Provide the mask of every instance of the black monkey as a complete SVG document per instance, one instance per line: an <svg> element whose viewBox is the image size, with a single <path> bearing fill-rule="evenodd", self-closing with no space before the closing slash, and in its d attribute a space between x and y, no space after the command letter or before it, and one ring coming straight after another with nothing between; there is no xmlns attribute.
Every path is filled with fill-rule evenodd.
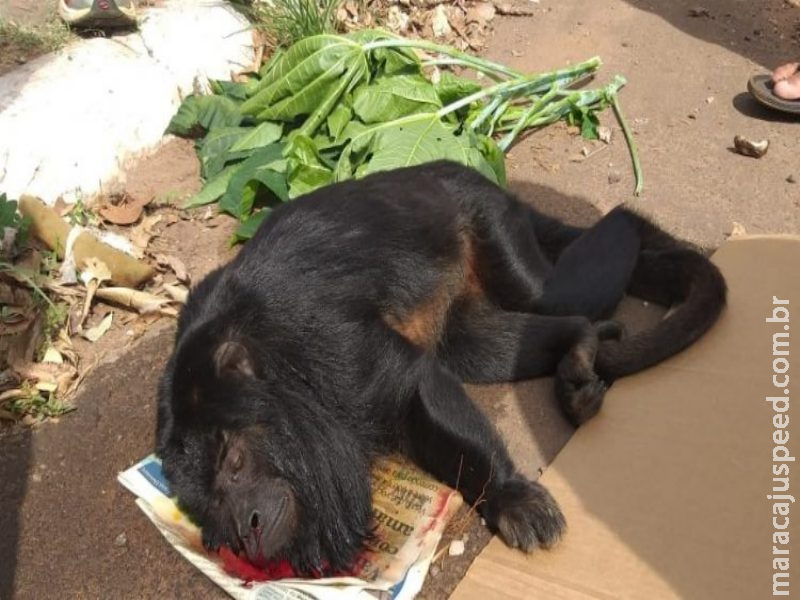
<svg viewBox="0 0 800 600"><path fill-rule="evenodd" d="M437 162L332 185L277 208L232 262L211 274L193 290L179 320L175 347L161 382L156 449L181 504L202 527L204 544L212 550L224 544L254 560L286 559L301 573L347 569L371 532L370 459L378 453L401 452L442 481L458 486L468 503L484 497L479 509L489 527L510 545L527 551L556 542L564 526L563 515L546 489L520 475L496 431L466 395L461 382L515 381L555 373L558 398L568 419L578 425L598 412L607 386L617 378L651 366L693 343L715 322L725 303L725 282L716 267L630 211L615 208L590 229L575 228L536 212L470 169L450 162ZM674 308L654 329L628 337L608 318L626 292Z"/></svg>

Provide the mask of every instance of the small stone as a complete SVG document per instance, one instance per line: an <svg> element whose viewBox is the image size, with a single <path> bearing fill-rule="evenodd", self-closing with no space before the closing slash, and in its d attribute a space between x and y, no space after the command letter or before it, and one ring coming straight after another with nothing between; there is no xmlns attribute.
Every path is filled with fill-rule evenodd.
<svg viewBox="0 0 800 600"><path fill-rule="evenodd" d="M608 180L609 184L614 184L618 183L621 179L621 177L620 173L616 171L611 171L608 176Z"/></svg>
<svg viewBox="0 0 800 600"><path fill-rule="evenodd" d="M35 483L39 483L43 480L41 474L37 473L33 473L31 476L31 480Z"/></svg>
<svg viewBox="0 0 800 600"><path fill-rule="evenodd" d="M459 556L464 554L465 548L465 543L461 540L453 540L450 544L448 551L449 556Z"/></svg>
<svg viewBox="0 0 800 600"><path fill-rule="evenodd" d="M740 222L733 221L728 229L727 233L731 237L739 237L743 236L747 234L746 228Z"/></svg>
<svg viewBox="0 0 800 600"><path fill-rule="evenodd" d="M710 96L706 98L706 102L707 104L711 104L714 102L715 98L714 96Z"/></svg>
<svg viewBox="0 0 800 600"><path fill-rule="evenodd" d="M127 545L127 537L125 532L121 532L114 540L114 546L119 547L123 547Z"/></svg>
<svg viewBox="0 0 800 600"><path fill-rule="evenodd" d="M758 141L749 139L739 135L736 135L734 139L734 148L736 152L742 155L757 158L763 157L767 153L769 146L769 141L766 139Z"/></svg>
<svg viewBox="0 0 800 600"><path fill-rule="evenodd" d="M790 175L786 178L786 182L792 184L793 184L797 183L797 179L794 175Z"/></svg>
<svg viewBox="0 0 800 600"><path fill-rule="evenodd" d="M431 577L436 577L441 571L441 567L440 569L439 565L433 564L430 568L430 573Z"/></svg>

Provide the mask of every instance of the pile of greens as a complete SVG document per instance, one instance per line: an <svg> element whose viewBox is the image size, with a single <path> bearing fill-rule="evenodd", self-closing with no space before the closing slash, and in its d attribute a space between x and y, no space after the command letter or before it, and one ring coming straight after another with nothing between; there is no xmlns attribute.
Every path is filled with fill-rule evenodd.
<svg viewBox="0 0 800 600"><path fill-rule="evenodd" d="M242 221L236 235L240 240L251 237L272 206L334 182L361 177L374 172L448 158L473 167L498 184L505 185L504 153L522 132L564 119L580 127L584 137L597 137L597 112L611 105L617 110L634 159L638 190L641 184L636 153L615 99L625 80L620 76L600 89L569 90L570 86L594 73L601 65L598 58L552 73L526 75L489 61L422 40L403 39L378 31L362 31L347 35L319 35L303 39L276 55L246 82L212 82L213 94L187 96L166 132L198 139L197 148L206 185L187 205L198 206L219 200L219 208ZM484 87L474 79L457 76L445 68L472 69L491 83Z"/></svg>

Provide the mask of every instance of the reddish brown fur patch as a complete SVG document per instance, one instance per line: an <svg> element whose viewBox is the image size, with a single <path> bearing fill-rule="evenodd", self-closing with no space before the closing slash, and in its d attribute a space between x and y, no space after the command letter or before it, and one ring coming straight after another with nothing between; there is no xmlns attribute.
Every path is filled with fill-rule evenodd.
<svg viewBox="0 0 800 600"><path fill-rule="evenodd" d="M415 307L408 314L401 315L391 312L384 315L384 321L395 331L416 346L427 349L433 348L438 342L445 328L450 308L456 298L473 298L483 294L477 268L477 258L472 241L468 233L462 233L461 238L461 246L462 250L459 261L443 272L440 284L433 294Z"/></svg>
<svg viewBox="0 0 800 600"><path fill-rule="evenodd" d="M465 232L461 237L462 247L461 268L463 279L463 287L460 295L470 297L474 297L482 295L483 291L479 276L478 263L478 257L472 239L469 234Z"/></svg>
<svg viewBox="0 0 800 600"><path fill-rule="evenodd" d="M428 299L419 304L409 313L400 317L393 314L384 315L385 322L398 333L414 345L428 349L433 348L438 341L444 326L447 313L452 299L447 287L443 285Z"/></svg>

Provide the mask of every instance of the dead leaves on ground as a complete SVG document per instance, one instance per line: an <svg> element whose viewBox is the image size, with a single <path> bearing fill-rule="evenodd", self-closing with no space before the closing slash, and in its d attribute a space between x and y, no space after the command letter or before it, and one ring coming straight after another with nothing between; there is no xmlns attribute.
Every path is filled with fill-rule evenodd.
<svg viewBox="0 0 800 600"><path fill-rule="evenodd" d="M539 0L530 0L526 2L512 2L490 1L468 2L464 0L401 0L385 3L378 0L366 4L353 0L347 0L338 7L337 20L343 29L350 31L381 25L399 35L429 39L454 46L463 51L478 51L485 47L491 24L496 15L513 16L532 16L536 12L527 6Z"/></svg>
<svg viewBox="0 0 800 600"><path fill-rule="evenodd" d="M132 221L131 225L123 227L109 225L97 233L99 238L114 233L125 240L130 255L153 266L156 274L142 289L112 286L109 266L96 256L84 260L75 283L66 284L58 280L58 263L55 253L30 249L19 262L0 272L0 350L4 360L0 361L0 417L35 424L46 418L54 418L73 408L69 402L80 384L102 355L119 344L118 336L103 349L89 350L114 329L125 336L126 342L139 337L161 317L176 317L180 306L186 301L191 275L181 258L167 253L153 251L151 243L167 227L188 216L169 208L150 214L138 208L117 206L132 213L124 218L99 208L98 213L107 222ZM54 206L57 220L75 209L62 204ZM85 358L94 355L95 361Z"/></svg>

